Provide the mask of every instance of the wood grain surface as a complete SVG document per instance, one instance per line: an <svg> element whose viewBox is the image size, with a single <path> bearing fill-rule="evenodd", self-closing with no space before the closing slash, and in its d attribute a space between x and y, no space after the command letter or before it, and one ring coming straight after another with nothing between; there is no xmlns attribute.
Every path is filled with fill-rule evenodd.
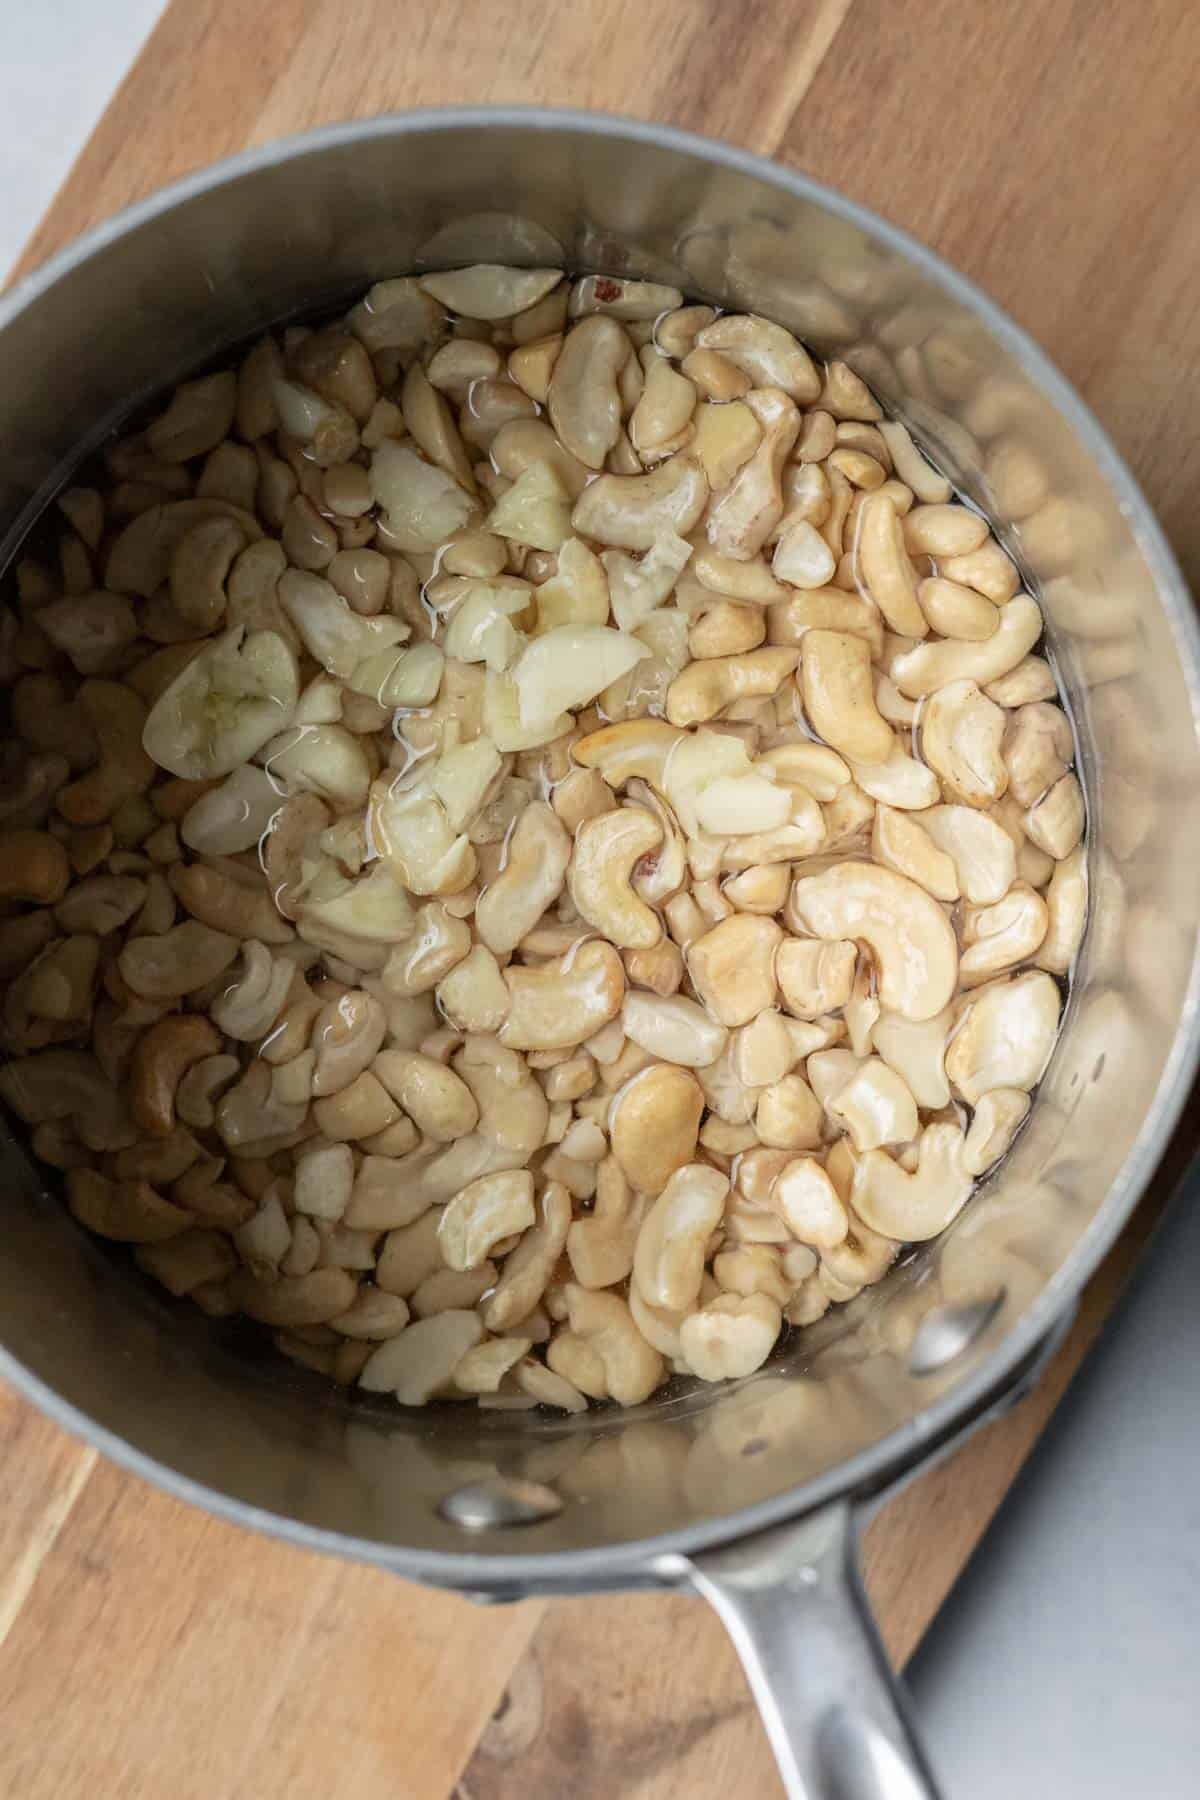
<svg viewBox="0 0 1200 1800"><path fill-rule="evenodd" d="M26 269L114 210L208 160L316 123L411 105L497 101L568 104L625 111L724 137L809 170L923 237L989 289L1047 347L1108 425L1160 511L1192 577L1200 575L1200 454L1193 420L1200 394L1200 138L1194 128L1200 13L1180 0L1006 0L742 0L600 0L569 8L543 0L442 0L438 7L360 0L338 7L311 0L174 0L25 253ZM11 1394L0 1393L0 1793L16 1800L513 1800L658 1800L781 1792L756 1716L721 1628L698 1603L674 1596L532 1602L488 1610L240 1533L133 1481L60 1433ZM895 1660L907 1657L996 1507L1111 1305L1195 1132L1180 1141L1126 1237L1091 1287L1071 1336L1033 1397L887 1504L867 1532L867 1579Z"/></svg>

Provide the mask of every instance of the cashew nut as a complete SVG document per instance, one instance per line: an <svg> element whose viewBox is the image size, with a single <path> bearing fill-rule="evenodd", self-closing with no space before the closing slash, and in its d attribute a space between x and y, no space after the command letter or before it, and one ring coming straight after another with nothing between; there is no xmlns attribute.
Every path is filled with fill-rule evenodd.
<svg viewBox="0 0 1200 1800"><path fill-rule="evenodd" d="M602 474L586 488L576 503L571 519L575 531L604 545L634 551L648 551L667 533L683 538L698 523L709 496L708 482L700 462L691 452L678 452L641 475Z"/></svg>
<svg viewBox="0 0 1200 1800"><path fill-rule="evenodd" d="M560 893L572 850L571 841L552 809L540 800L523 811L507 844L506 860L500 876L486 887L475 907L476 929L485 946L497 956L509 955Z"/></svg>
<svg viewBox="0 0 1200 1800"><path fill-rule="evenodd" d="M654 1064L634 1076L615 1094L608 1120L613 1155L623 1174L637 1192L652 1195L660 1193L673 1174L694 1158L700 1120L704 1107L704 1097L697 1080L685 1069L666 1064Z"/></svg>
<svg viewBox="0 0 1200 1800"><path fill-rule="evenodd" d="M487 1174L468 1184L444 1207L438 1229L442 1254L449 1268L461 1271L474 1269L487 1258L494 1246L512 1234L523 1232L535 1223L532 1174L524 1169Z"/></svg>
<svg viewBox="0 0 1200 1800"><path fill-rule="evenodd" d="M896 658L889 672L902 693L915 699L931 693L953 681L969 679L984 687L1013 671L1041 637L1043 623L1040 608L1029 596L1019 593L1000 607L997 627L989 638L981 642L946 639L920 644Z"/></svg>
<svg viewBox="0 0 1200 1800"><path fill-rule="evenodd" d="M826 939L860 939L871 947L878 969L880 1000L885 1007L916 1020L931 1018L951 1000L958 972L958 953L953 931L941 907L915 883L889 869L850 860L829 869L823 874L797 880L789 905L807 929Z"/></svg>
<svg viewBox="0 0 1200 1800"><path fill-rule="evenodd" d="M683 1359L693 1374L708 1383L747 1376L762 1366L773 1348L783 1323L779 1302L762 1292L747 1295L721 1294L683 1320L678 1334Z"/></svg>
<svg viewBox="0 0 1200 1800"><path fill-rule="evenodd" d="M945 1122L928 1125L920 1138L918 1166L911 1174L881 1149L869 1149L860 1159L855 1169L851 1199L853 1209L871 1230L900 1242L923 1241L938 1235L954 1219L971 1193L973 1181L963 1161L964 1135L960 1127Z"/></svg>
<svg viewBox="0 0 1200 1800"><path fill-rule="evenodd" d="M707 1239L720 1222L729 1186L728 1180L712 1167L693 1163L677 1169L652 1205L638 1233L632 1274L639 1294L650 1306L676 1312L692 1308L700 1292Z"/></svg>
<svg viewBox="0 0 1200 1800"><path fill-rule="evenodd" d="M921 747L926 760L941 779L944 792L968 805L982 807L1000 798L1008 786L1009 774L1000 750L1007 726L1004 710L986 697L972 679L948 682L928 697L921 719Z"/></svg>
<svg viewBox="0 0 1200 1800"><path fill-rule="evenodd" d="M687 955L688 970L699 997L722 1026L734 1027L746 1024L760 1012L774 1004L776 996L775 956L785 934L773 919L751 914L736 914L713 927L690 946Z"/></svg>
<svg viewBox="0 0 1200 1800"><path fill-rule="evenodd" d="M805 710L816 732L835 750L859 763L885 763L891 755L895 739L890 726L878 712L874 700L870 645L862 638L844 632L810 628L804 636L801 674Z"/></svg>

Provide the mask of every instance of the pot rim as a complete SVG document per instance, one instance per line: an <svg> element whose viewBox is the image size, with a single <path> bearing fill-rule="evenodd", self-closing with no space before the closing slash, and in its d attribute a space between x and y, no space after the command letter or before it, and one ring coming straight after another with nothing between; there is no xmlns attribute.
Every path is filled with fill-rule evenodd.
<svg viewBox="0 0 1200 1800"><path fill-rule="evenodd" d="M1146 1185L1180 1116L1200 1058L1200 958L1194 958L1180 1020L1153 1103L1130 1152L1090 1225L1025 1313L980 1364L905 1425L816 1478L764 1502L666 1533L616 1546L529 1554L491 1555L405 1549L315 1526L256 1507L157 1462L62 1398L0 1346L0 1374L63 1429L93 1445L118 1465L182 1501L301 1547L378 1565L407 1578L487 1595L676 1579L685 1557L795 1519L842 1496L877 1490L977 1417L1023 1366L1111 1247ZM669 149L713 167L743 174L817 204L913 263L977 317L1032 378L1083 443L1129 518L1168 615L1196 721L1200 722L1200 628L1185 581L1151 506L1091 410L1036 342L976 285L907 232L813 178L753 153L691 132L606 112L515 106L412 109L320 127L215 162L166 186L84 233L0 297L0 330L91 256L191 199L289 160L358 142L462 130L565 131Z"/></svg>

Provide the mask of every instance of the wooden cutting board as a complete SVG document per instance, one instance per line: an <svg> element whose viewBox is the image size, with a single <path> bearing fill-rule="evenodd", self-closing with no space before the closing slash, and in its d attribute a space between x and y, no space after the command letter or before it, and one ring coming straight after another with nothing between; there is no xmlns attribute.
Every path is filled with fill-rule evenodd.
<svg viewBox="0 0 1200 1800"><path fill-rule="evenodd" d="M1200 13L1180 0L1006 0L597 0L569 7L546 0L345 0L174 0L27 250L25 269L116 209L206 161L313 124L401 107L452 102L537 102L622 110L723 137L804 168L918 234L979 281L1047 347L1114 433L1192 570L1200 570L1200 433L1200 144L1194 108ZM239 1533L132 1480L61 1434L10 1393L0 1393L0 1792L19 1800L493 1800L659 1800L781 1792L757 1719L723 1632L700 1604L676 1596L534 1602L490 1610ZM868 1581L894 1658L905 1660L993 1512L1107 1312L1183 1157L1184 1142L1095 1284L1069 1340L1031 1400L892 1501L867 1534Z"/></svg>

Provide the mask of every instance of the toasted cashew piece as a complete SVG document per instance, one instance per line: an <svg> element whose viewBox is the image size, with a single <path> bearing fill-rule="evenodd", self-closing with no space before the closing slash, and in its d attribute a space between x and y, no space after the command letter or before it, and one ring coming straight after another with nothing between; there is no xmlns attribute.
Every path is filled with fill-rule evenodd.
<svg viewBox="0 0 1200 1800"><path fill-rule="evenodd" d="M972 1191L973 1181L963 1162L964 1135L960 1127L944 1122L927 1126L920 1139L917 1171L909 1173L881 1149L870 1149L860 1158L854 1173L851 1200L854 1211L872 1231L900 1242L923 1241L938 1235L960 1211Z"/></svg>
<svg viewBox="0 0 1200 1800"><path fill-rule="evenodd" d="M704 1107L704 1095L695 1077L688 1070L668 1064L656 1064L637 1073L614 1094L608 1123L613 1155L623 1174L638 1192L650 1195L659 1194L676 1171L689 1163L695 1154L699 1126Z"/></svg>
<svg viewBox="0 0 1200 1800"><path fill-rule="evenodd" d="M568 891L579 914L611 943L622 949L650 949L663 937L661 919L633 891L630 880L636 863L656 850L663 841L663 828L658 818L641 806L625 806L582 823L577 830L567 878Z"/></svg>
<svg viewBox="0 0 1200 1800"><path fill-rule="evenodd" d="M954 991L958 969L957 947L952 929L942 909L923 889L894 871L849 859L820 875L798 879L789 904L805 927L825 939L861 939L870 945L878 966L879 996L884 1006L917 1020L931 1017L946 1005Z"/></svg>
<svg viewBox="0 0 1200 1800"><path fill-rule="evenodd" d="M728 1180L715 1169L702 1164L688 1164L674 1173L650 1209L638 1235L634 1259L634 1278L640 1295L652 1306L676 1312L692 1307L700 1291L708 1237L720 1222L729 1186Z"/></svg>
<svg viewBox="0 0 1200 1800"><path fill-rule="evenodd" d="M842 755L862 763L884 763L890 758L895 740L892 729L877 711L874 698L870 646L864 639L844 632L813 629L804 634L801 674L805 709L815 731Z"/></svg>
<svg viewBox="0 0 1200 1800"><path fill-rule="evenodd" d="M589 940L562 958L539 968L510 967L503 973L510 996L510 1011L499 1033L501 1043L516 1049L572 1048L588 1039L619 1012L625 991L625 974L618 952L606 943Z"/></svg>
<svg viewBox="0 0 1200 1800"><path fill-rule="evenodd" d="M684 1319L678 1332L683 1359L693 1374L707 1382L741 1378L762 1367L774 1346L782 1326L782 1312L778 1301L762 1292L747 1295L721 1294Z"/></svg>

